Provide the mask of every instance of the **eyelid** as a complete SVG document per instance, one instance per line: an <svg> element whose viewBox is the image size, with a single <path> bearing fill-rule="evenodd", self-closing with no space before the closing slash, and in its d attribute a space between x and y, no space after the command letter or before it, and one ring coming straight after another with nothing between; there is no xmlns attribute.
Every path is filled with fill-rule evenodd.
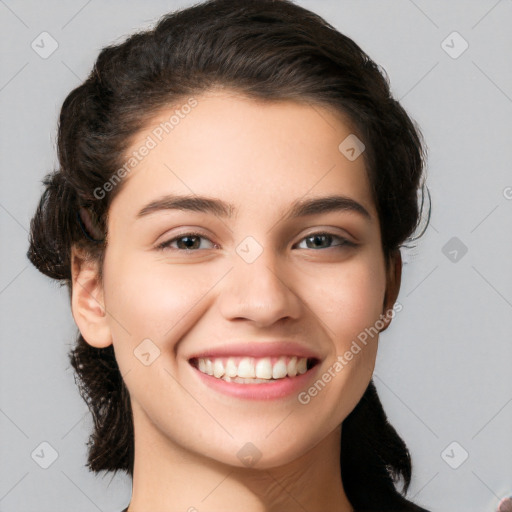
<svg viewBox="0 0 512 512"><path fill-rule="evenodd" d="M311 228L311 231L309 231L305 234L301 235L300 241L303 239L313 235L322 234L338 237L347 240L348 242L356 244L358 240L350 234L344 229L338 227L332 226L321 226L319 227Z"/></svg>
<svg viewBox="0 0 512 512"><path fill-rule="evenodd" d="M170 244L181 238L188 237L186 236L194 237L198 237L207 240L217 247L219 246L208 237L205 233L198 230L190 229L177 234L173 234L171 238L165 238L162 242L158 242L155 248L158 250L162 250L169 249L173 251L180 252L200 252L197 250L193 250L179 249L169 248Z"/></svg>

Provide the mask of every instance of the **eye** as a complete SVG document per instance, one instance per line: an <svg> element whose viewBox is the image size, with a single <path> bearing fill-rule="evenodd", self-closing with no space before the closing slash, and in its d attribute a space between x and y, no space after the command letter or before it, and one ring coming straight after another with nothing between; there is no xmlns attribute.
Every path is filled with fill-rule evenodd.
<svg viewBox="0 0 512 512"><path fill-rule="evenodd" d="M316 232L318 233L313 233L302 239L301 243L306 240L307 249L328 249L333 248L354 247L357 245L343 237L326 232ZM330 245L334 239L342 242L334 245ZM303 246L298 248L304 248Z"/></svg>
<svg viewBox="0 0 512 512"><path fill-rule="evenodd" d="M207 247L202 249L214 248L218 246L200 233L193 232L189 232L165 241L156 247L161 250L168 249L177 251L194 252L201 248L201 241L204 240L208 241L212 247ZM343 237L327 232L317 232L309 235L302 240L297 246L305 240L307 247L298 247L309 249L324 249L350 247L354 247L357 245ZM340 243L332 245L333 240L338 240ZM172 246L176 243L176 246Z"/></svg>
<svg viewBox="0 0 512 512"><path fill-rule="evenodd" d="M215 247L215 244L201 234L199 233L191 232L189 233L185 233L171 239L163 242L157 246L157 249L164 249L171 248L169 249L180 251L195 252L195 250L200 248L201 244L201 240L206 240L209 242ZM173 247L174 242L177 242L177 247Z"/></svg>

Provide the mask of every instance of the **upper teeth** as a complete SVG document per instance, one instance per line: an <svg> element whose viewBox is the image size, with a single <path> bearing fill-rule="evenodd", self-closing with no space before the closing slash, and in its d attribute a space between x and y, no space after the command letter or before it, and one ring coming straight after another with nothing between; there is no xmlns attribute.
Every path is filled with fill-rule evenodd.
<svg viewBox="0 0 512 512"><path fill-rule="evenodd" d="M280 379L287 376L292 377L307 372L307 358L299 358L296 356L282 356L278 358L265 357L261 358L244 357L212 358L198 358L198 369L202 372L218 378L227 377L231 378L238 377L242 378L275 379Z"/></svg>

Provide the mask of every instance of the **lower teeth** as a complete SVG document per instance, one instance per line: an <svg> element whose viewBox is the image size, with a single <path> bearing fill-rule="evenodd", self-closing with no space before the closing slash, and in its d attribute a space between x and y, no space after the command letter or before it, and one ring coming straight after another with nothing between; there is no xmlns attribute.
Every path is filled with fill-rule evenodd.
<svg viewBox="0 0 512 512"><path fill-rule="evenodd" d="M274 382L278 380L283 380L281 379L269 379L249 378L233 377L233 378L228 376L224 376L220 379L230 382L245 384L264 383Z"/></svg>

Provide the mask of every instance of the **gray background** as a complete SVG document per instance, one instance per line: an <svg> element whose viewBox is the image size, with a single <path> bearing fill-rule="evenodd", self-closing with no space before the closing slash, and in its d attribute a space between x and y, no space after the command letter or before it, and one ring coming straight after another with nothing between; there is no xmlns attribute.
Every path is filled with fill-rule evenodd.
<svg viewBox="0 0 512 512"><path fill-rule="evenodd" d="M512 1L376 0L358 1L304 0L296 2L318 13L357 42L388 73L394 93L422 129L429 148L428 185L432 195L433 212L430 227L415 249L403 251L405 263L399 300L404 308L381 338L375 381L389 418L410 447L415 469L409 496L433 511L494 511L500 498L512 494L512 308L512 132L510 119L512 115ZM40 180L55 164L55 136L58 111L66 95L86 77L101 47L149 25L167 11L193 3L188 1L0 1L1 30L0 129L1 158L0 215L1 242L0 297L1 319L0 390L0 511L9 512L120 511L130 500L131 484L127 476L93 475L84 466L91 420L75 386L66 355L76 335L65 290L38 273L26 259L28 223L42 191ZM45 59L32 49L31 43L40 41L45 30L58 44L56 51ZM39 443L48 442L59 455L47 470L39 465L50 462L51 450ZM52 48L50 39L45 39L45 52ZM470 47L455 58L464 47L464 39Z"/></svg>

